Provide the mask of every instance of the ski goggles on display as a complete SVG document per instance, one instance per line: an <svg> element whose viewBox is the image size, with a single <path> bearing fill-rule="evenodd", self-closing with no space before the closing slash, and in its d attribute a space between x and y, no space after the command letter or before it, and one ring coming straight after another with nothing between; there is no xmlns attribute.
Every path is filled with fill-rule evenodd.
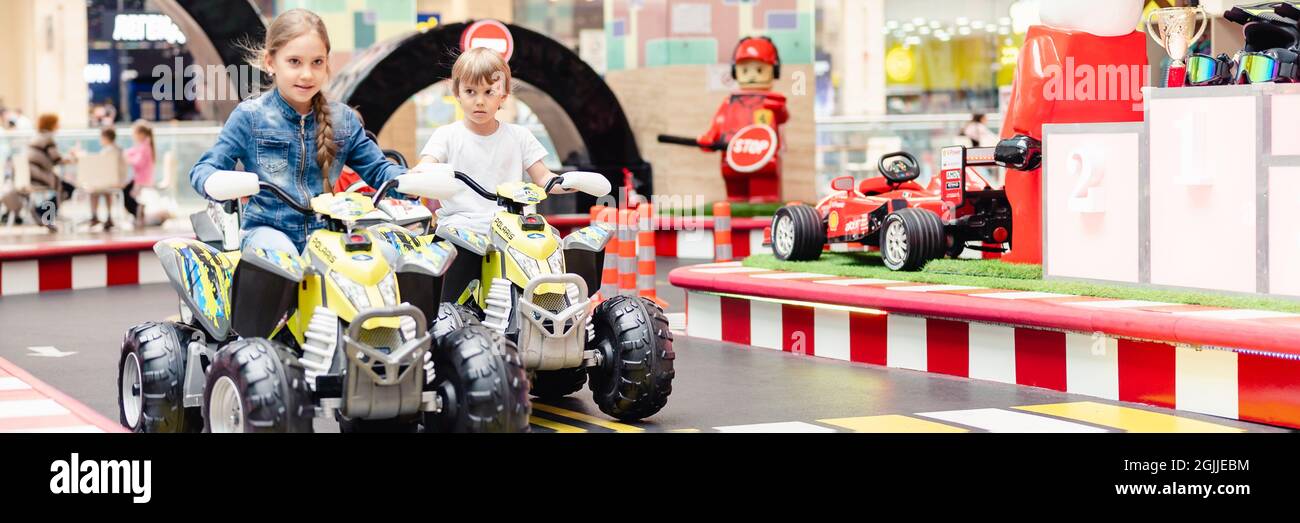
<svg viewBox="0 0 1300 523"><path fill-rule="evenodd" d="M1242 52L1237 55L1237 64L1236 83L1240 84L1255 83L1287 83L1296 82L1300 77L1300 72L1297 68L1297 60L1300 56L1291 51L1283 49L1271 49L1260 52Z"/></svg>
<svg viewBox="0 0 1300 523"><path fill-rule="evenodd" d="M1194 54L1186 59L1186 83L1190 86L1200 86L1223 85L1232 82L1234 77L1235 63L1227 54L1221 54L1217 57L1201 54Z"/></svg>

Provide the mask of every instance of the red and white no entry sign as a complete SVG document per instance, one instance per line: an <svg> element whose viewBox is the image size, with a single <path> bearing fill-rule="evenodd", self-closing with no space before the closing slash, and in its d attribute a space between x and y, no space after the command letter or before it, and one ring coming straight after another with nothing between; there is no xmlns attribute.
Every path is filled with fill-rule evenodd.
<svg viewBox="0 0 1300 523"><path fill-rule="evenodd" d="M728 144L725 157L728 166L737 172L744 173L754 172L766 166L773 158L779 145L777 135L773 128L762 124L754 124L743 128L732 137Z"/></svg>
<svg viewBox="0 0 1300 523"><path fill-rule="evenodd" d="M496 51L502 55L505 60L509 61L512 55L514 45L513 38L508 28L501 22L494 20L480 20L467 27L463 33L460 42L462 52L479 47L484 47Z"/></svg>

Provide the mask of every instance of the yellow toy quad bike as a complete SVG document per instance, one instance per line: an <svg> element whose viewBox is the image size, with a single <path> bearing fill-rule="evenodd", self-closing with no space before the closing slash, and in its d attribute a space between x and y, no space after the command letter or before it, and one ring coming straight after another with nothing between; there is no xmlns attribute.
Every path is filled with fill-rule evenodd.
<svg viewBox="0 0 1300 523"><path fill-rule="evenodd" d="M365 196L354 193L322 194L303 207L277 187L233 171L213 173L234 180L219 198L227 202L191 216L199 240L171 239L159 242L154 249L180 298L180 322L149 322L130 329L123 343L119 366L119 408L122 425L138 432L309 432L314 417L337 418L343 431L415 431L422 423L426 431L527 431L530 412L526 371L513 343L481 325L467 325L436 335L427 328L438 310L441 279L457 253L451 244L413 235ZM305 254L254 249L234 250L239 244L235 200L265 189L301 213L324 218L327 226L310 234ZM390 189L428 197L439 196L392 180L376 193L376 201Z"/></svg>
<svg viewBox="0 0 1300 523"><path fill-rule="evenodd" d="M435 234L460 249L483 259L481 278L471 282L455 303L443 303L435 329L479 322L515 341L530 375L532 395L545 399L559 398L578 391L588 380L597 406L606 414L622 420L637 420L653 415L666 405L674 376L672 338L664 312L650 300L632 296L611 296L594 308L592 298L599 286L605 246L613 232L606 224L593 224L562 238L534 208L555 185L600 197L609 193L609 184L600 173L570 172L552 179L544 189L532 183L514 182L498 185L496 193L489 192L462 172L453 175L480 196L496 202L501 208L492 219L490 236L459 228L439 226Z"/></svg>

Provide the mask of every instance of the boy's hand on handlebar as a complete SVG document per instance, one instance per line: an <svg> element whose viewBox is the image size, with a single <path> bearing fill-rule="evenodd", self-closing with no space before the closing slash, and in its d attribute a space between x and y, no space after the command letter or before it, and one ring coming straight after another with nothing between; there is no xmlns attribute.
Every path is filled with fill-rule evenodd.
<svg viewBox="0 0 1300 523"><path fill-rule="evenodd" d="M608 195L611 191L610 181L603 175L595 172L579 171L571 171L557 177L559 182L551 181L557 186L566 192L575 192L580 191L596 197Z"/></svg>

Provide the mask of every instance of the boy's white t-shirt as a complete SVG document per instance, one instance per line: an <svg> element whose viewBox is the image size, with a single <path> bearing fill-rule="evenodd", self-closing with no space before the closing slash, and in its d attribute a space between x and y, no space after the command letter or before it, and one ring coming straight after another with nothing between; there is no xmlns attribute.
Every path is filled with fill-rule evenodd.
<svg viewBox="0 0 1300 523"><path fill-rule="evenodd" d="M430 156L436 162L449 164L457 171L465 173L490 192L494 192L499 184L523 179L527 168L546 157L546 150L531 132L522 126L502 122L492 135L482 136L470 131L461 120L436 129L421 152L421 156ZM449 199L443 200L437 212L438 225L463 228L487 234L491 218L498 209L497 204L466 188Z"/></svg>

